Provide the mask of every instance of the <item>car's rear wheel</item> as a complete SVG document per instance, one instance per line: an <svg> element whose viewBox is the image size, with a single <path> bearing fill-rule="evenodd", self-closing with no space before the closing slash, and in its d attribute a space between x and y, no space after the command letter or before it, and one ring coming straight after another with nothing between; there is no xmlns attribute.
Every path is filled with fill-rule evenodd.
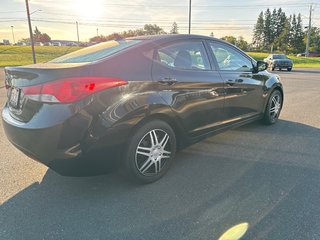
<svg viewBox="0 0 320 240"><path fill-rule="evenodd" d="M287 71L291 71L293 69L291 68L287 68Z"/></svg>
<svg viewBox="0 0 320 240"><path fill-rule="evenodd" d="M278 90L274 90L271 94L268 100L268 103L267 103L264 115L263 122L268 125L274 124L278 120L282 107L282 102L283 100L281 92Z"/></svg>
<svg viewBox="0 0 320 240"><path fill-rule="evenodd" d="M155 120L147 123L135 131L127 148L124 165L127 174L142 183L150 183L158 180L167 172L174 158L176 150L176 139L175 134L171 127L166 122Z"/></svg>

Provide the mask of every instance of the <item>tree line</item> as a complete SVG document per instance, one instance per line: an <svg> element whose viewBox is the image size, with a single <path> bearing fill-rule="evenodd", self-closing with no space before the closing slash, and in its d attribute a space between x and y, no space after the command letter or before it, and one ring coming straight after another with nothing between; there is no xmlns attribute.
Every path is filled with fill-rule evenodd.
<svg viewBox="0 0 320 240"><path fill-rule="evenodd" d="M149 35L153 35L168 34L161 27L155 24L145 24L143 28L136 29L132 30L129 30L117 33L113 33L105 36L103 35L95 36L93 37L88 41L93 42L102 42L115 39L120 39L130 37L140 36ZM173 22L171 30L170 29L170 34L178 34L178 26L176 22Z"/></svg>
<svg viewBox="0 0 320 240"><path fill-rule="evenodd" d="M254 49L258 51L277 51L287 53L295 53L304 52L306 47L307 35L308 28L304 29L302 25L302 21L301 14L295 14L287 16L285 12L280 8L278 9L273 9L272 13L269 8L264 12L262 11L259 15L253 31L253 40L252 44ZM312 26L311 30L310 47L309 52L318 52L320 47L320 32L318 28Z"/></svg>
<svg viewBox="0 0 320 240"><path fill-rule="evenodd" d="M307 39L307 29L303 29L301 14L286 15L286 14L281 8L271 11L269 8L265 11L261 11L254 26L252 43L250 44L241 36L237 37L230 35L222 37L222 39L231 43L246 51L280 52L287 53L297 53L304 52ZM116 39L120 39L130 37L146 35L150 35L169 34L156 24L145 24L143 28L114 33L107 35L101 35L90 38L90 42L95 43ZM320 28L312 27L310 36L310 52L320 52ZM51 41L51 37L45 33L41 33L36 26L33 35L35 42L47 42ZM179 34L179 28L177 23L173 22L170 32L170 34ZM22 40L27 41L31 40L27 38ZM209 36L214 36L212 31Z"/></svg>
<svg viewBox="0 0 320 240"><path fill-rule="evenodd" d="M269 8L265 11L261 11L254 26L252 43L250 44L241 36L237 37L230 35L220 38L235 45L245 51L281 52L286 53L300 53L305 51L305 49L307 38L307 29L304 29L302 23L302 18L300 13L291 15L287 15L281 8L270 10ZM145 35L168 34L163 29L155 24L147 24L142 28L140 29L124 31L119 33L115 33L105 36L97 36L90 39L90 42L99 42L113 39ZM309 51L312 52L320 52L320 29L316 27L311 28L310 46ZM178 26L176 22L174 22L169 33L172 34L178 34ZM214 36L212 31L209 36Z"/></svg>
<svg viewBox="0 0 320 240"><path fill-rule="evenodd" d="M259 15L253 31L253 45L256 50L265 51L271 50L275 51L288 52L296 53L304 51L305 47L304 40L304 36L305 34L303 30L302 23L301 14L295 14L288 16L283 12L281 8L275 9L271 12L269 8L264 12L262 11Z"/></svg>

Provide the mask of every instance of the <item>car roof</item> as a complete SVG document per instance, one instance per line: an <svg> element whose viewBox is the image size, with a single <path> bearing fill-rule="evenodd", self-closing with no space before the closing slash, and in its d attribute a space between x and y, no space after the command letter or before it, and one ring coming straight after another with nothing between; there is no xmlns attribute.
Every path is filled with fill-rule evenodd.
<svg viewBox="0 0 320 240"><path fill-rule="evenodd" d="M165 40L163 41L172 40L179 40L184 39L182 40L193 39L202 39L213 40L213 39L221 42L225 42L224 41L219 39L207 36L202 35L190 34L164 34L162 35L153 35L141 36L126 38L129 40L143 40L156 41L160 41Z"/></svg>

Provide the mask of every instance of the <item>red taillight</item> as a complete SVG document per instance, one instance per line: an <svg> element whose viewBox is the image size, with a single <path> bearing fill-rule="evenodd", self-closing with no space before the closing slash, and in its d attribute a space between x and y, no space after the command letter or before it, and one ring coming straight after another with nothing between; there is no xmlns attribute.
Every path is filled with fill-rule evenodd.
<svg viewBox="0 0 320 240"><path fill-rule="evenodd" d="M81 77L77 78L68 78L51 82L48 82L43 84L26 87L22 87L24 95L33 100L43 102L48 102L55 103L53 102L65 103L69 103L77 101L86 97L92 94L106 89L127 84L127 82L123 80L115 78L93 77Z"/></svg>

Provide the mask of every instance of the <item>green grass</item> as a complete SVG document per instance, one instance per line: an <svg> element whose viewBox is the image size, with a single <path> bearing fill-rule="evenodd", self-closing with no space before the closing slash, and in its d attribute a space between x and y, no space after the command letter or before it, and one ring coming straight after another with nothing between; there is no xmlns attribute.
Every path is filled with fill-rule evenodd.
<svg viewBox="0 0 320 240"><path fill-rule="evenodd" d="M31 64L33 63L31 50L31 46L0 46L0 67L9 66L14 66ZM37 62L45 62L53 59L76 50L80 49L82 47L68 46L60 46L62 47L54 46L36 46L35 49L36 54ZM320 67L320 58L313 58L297 57L293 55L288 56L294 61L294 67ZM257 60L262 60L268 56L268 53L252 52L248 52L248 54Z"/></svg>
<svg viewBox="0 0 320 240"><path fill-rule="evenodd" d="M289 58L293 60L294 66L294 67L298 67L313 68L320 67L320 57L306 57L308 58L302 57L297 57L294 55L288 55ZM269 55L268 53L254 52L247 52L250 56L257 60L262 60L265 58Z"/></svg>
<svg viewBox="0 0 320 240"><path fill-rule="evenodd" d="M31 46L0 46L0 67L9 66L14 66L32 64L33 62L32 55ZM35 46L35 49L37 62L45 62L53 59L76 50L80 49L82 47L70 46Z"/></svg>

